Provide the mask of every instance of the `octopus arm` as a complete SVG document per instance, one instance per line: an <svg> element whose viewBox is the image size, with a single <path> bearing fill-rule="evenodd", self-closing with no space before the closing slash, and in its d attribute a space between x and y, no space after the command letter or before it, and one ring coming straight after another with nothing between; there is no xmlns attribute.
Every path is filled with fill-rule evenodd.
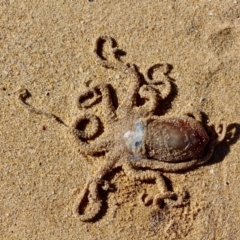
<svg viewBox="0 0 240 240"><path fill-rule="evenodd" d="M78 142L79 148L80 153L89 155L93 155L99 153L108 152L112 147L112 145L109 141L105 140L97 141L95 140L94 144L89 143L81 141L78 138Z"/></svg>
<svg viewBox="0 0 240 240"><path fill-rule="evenodd" d="M98 214L100 211L102 207L102 201L101 197L99 193L99 186L103 184L103 179L106 174L110 172L115 167L117 160L117 158L111 158L107 157L107 161L106 161L104 166L100 167L93 176L88 179L84 187L81 192L77 198L75 203L74 206L74 213L77 218L80 218L81 221L90 221L94 219Z"/></svg>

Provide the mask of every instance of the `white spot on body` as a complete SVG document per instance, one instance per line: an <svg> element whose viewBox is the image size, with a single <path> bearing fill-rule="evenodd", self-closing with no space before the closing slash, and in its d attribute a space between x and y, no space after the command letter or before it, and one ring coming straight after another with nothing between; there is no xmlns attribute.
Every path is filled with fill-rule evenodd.
<svg viewBox="0 0 240 240"><path fill-rule="evenodd" d="M127 147L130 151L134 152L134 149L141 147L142 143L142 141L145 131L145 129L143 125L140 124L142 123L136 123L134 126L134 131L130 131L130 130L124 133L123 137L125 141L125 143Z"/></svg>

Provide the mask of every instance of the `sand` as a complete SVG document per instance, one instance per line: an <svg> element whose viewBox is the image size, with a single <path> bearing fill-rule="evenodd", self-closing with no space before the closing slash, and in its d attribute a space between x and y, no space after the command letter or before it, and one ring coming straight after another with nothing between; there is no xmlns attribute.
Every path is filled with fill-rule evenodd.
<svg viewBox="0 0 240 240"><path fill-rule="evenodd" d="M0 116L1 215L0 239L79 239L88 240L109 239L113 240L156 239L211 239L223 240L240 239L240 186L240 140L240 2L231 0L175 1L137 1L63 0L55 1L8 0L0 2ZM73 216L73 205L87 178L97 170L105 161L104 156L89 157L79 154L77 145L62 127L43 116L34 114L24 109L17 98L17 89L27 88L32 96L28 101L31 105L60 117L65 123L70 124L83 110L77 109L76 99L85 83L110 83L116 91L119 103L121 103L124 88L131 82L114 71L105 69L97 65L93 50L96 39L102 35L112 36L118 43L119 47L127 53L121 58L125 62L136 64L143 75L148 68L158 63L169 63L173 68L170 75L176 88L173 96L164 103L161 110L166 116L174 116L186 107L193 106L199 108L211 122L215 123L221 119L228 123L226 139L217 146L209 163L199 168L182 173L163 173L174 190L178 191L187 190L189 194L189 204L180 208L164 209L158 212L154 211L151 206L142 206L137 199L143 188L152 193L158 192L154 183L144 183L131 180L120 169L107 177L114 189L105 191L102 215L95 222L83 222ZM95 110L100 115L104 110L100 104Z"/></svg>

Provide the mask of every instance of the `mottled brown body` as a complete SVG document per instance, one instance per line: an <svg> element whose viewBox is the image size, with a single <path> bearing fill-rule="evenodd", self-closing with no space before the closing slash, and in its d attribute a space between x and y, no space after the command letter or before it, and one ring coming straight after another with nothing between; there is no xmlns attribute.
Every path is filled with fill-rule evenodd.
<svg viewBox="0 0 240 240"><path fill-rule="evenodd" d="M176 162L185 161L201 154L204 149L209 141L209 138L205 130L201 124L194 119L190 117L176 117L174 118L157 118L148 122L145 140L146 156L160 161L172 162Z"/></svg>

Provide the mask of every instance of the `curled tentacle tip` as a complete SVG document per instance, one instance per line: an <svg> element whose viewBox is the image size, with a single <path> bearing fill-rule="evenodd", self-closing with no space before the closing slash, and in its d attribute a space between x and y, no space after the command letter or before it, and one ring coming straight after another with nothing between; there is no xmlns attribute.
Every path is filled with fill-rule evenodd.
<svg viewBox="0 0 240 240"><path fill-rule="evenodd" d="M30 96L30 94L28 90L24 88L22 88L18 89L15 93L19 96L18 97L22 98L26 98Z"/></svg>
<svg viewBox="0 0 240 240"><path fill-rule="evenodd" d="M223 121L217 125L215 131L216 129L216 132L218 136L217 141L218 139L218 142L224 141L222 140L225 138L227 129L227 123L224 121Z"/></svg>
<svg viewBox="0 0 240 240"><path fill-rule="evenodd" d="M125 72L128 72L130 70L136 70L136 66L135 65L130 63L126 63L124 66L125 70Z"/></svg>
<svg viewBox="0 0 240 240"><path fill-rule="evenodd" d="M79 205L75 208L73 212L74 212L74 216L84 222L89 222L94 220L99 213L101 209L102 205L102 201L99 200L97 201L92 200L94 201L90 203L94 205L92 205L87 213L84 213L80 212Z"/></svg>

